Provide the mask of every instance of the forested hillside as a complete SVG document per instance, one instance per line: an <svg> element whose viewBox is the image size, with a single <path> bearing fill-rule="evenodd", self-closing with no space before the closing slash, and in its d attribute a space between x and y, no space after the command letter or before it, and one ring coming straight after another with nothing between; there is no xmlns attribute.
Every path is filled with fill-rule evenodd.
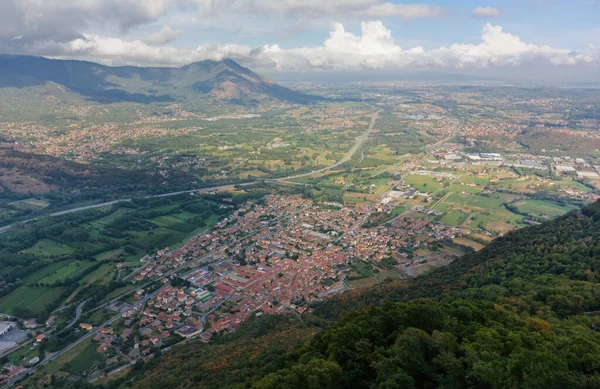
<svg viewBox="0 0 600 389"><path fill-rule="evenodd" d="M119 387L135 376L135 388L405 388L541 388L600 388L600 318L584 313L600 309L600 287L597 274L600 266L600 204L596 203L551 222L511 233L495 241L479 253L465 256L448 267L413 280L387 285L366 291L346 294L316 306L314 313L301 318L269 317L251 320L237 333L216 338L211 344L192 343L181 347L136 369L113 386Z"/></svg>

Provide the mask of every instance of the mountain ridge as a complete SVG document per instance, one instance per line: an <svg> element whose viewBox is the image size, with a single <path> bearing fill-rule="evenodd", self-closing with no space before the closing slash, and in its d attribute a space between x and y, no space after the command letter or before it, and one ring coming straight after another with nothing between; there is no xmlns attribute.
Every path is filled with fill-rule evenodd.
<svg viewBox="0 0 600 389"><path fill-rule="evenodd" d="M267 101L279 101L303 104L321 100L321 97L307 95L277 84L230 59L218 61L207 60L193 63L180 67L151 67L121 66L113 67L87 61L52 59L41 57L18 55L0 54L0 88L6 87L21 88L44 85L50 82L61 85L88 99L100 102L115 102L124 101L144 103L197 99L255 104ZM196 83L201 87L195 88Z"/></svg>

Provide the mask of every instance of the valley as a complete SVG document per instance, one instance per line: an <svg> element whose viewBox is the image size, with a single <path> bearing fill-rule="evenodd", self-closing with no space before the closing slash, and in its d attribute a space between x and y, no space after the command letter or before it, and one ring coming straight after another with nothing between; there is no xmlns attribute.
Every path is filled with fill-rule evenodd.
<svg viewBox="0 0 600 389"><path fill-rule="evenodd" d="M389 292L389 301L406 301L393 297L409 289L411 298L433 298L425 307L455 321L459 315L443 301L443 292L466 286L458 280L479 269L473 259L486 257L505 241L587 215L600 198L600 139L597 88L549 88L423 82L347 83L342 85L300 83L281 86L231 61L206 61L179 68L111 68L86 62L42 62L53 69L50 76L24 57L0 57L11 75L0 78L0 315L17 341L0 342L5 388L17 383L26 387L67 387L73 383L108 388L130 385L153 388L151 367L169 365L182 349L234 353L242 340L260 356L270 359L248 338L257 330L275 350L308 341L323 328L335 327L336 312ZM560 309L577 309L578 315L598 307L586 293L562 304L546 301L551 308L513 299L489 299L520 316L515 328L538 328L535 309L556 327L568 326L547 316ZM595 291L594 264L571 269L567 280L585 280L585 287ZM273 325L286 334L280 345L260 330ZM335 356L336 365L307 364L316 370L350 368ZM495 315L489 305L460 307L461 310L484 310L486 318ZM293 357L265 374L294 368ZM503 274L481 289L493 296L491 284L508 282ZM419 301L397 306L403 312L413 310ZM479 289L461 292L461 299L482 292ZM263 375L248 384L268 386ZM594 318L585 317L586 338ZM383 308L375 316L396 315ZM327 353L312 343L320 359ZM456 328L442 327L462 339Z"/></svg>

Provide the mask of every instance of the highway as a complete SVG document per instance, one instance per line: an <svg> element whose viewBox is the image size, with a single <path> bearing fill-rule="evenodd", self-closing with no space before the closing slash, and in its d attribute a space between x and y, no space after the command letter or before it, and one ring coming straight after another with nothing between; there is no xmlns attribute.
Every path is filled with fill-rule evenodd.
<svg viewBox="0 0 600 389"><path fill-rule="evenodd" d="M282 183L289 183L298 184L288 181L295 179L306 177L333 169L340 166L351 159L356 152L368 138L373 131L379 115L384 110L380 109L371 115L371 119L368 128L364 133L357 137L354 144L342 159L332 165L306 173L291 175L286 177L267 180L267 182ZM3 385L2 389L9 387L28 375L34 372L37 368L45 365L92 336L98 331L98 328L107 326L121 317L121 313L119 313L98 327L97 327L61 350L48 355L42 362L35 366L25 369L21 375L12 379ZM258 180L253 180L247 182L229 185L225 185L189 190L165 193L146 197L165 197L174 196L182 194L208 192L217 190L230 189L237 185L245 186L252 184ZM131 198L128 198L80 207L48 214L52 217L93 209L109 206L123 202L130 202ZM124 293L93 309L90 312L103 308L134 292L135 289ZM87 300L79 303L76 309L76 316L72 321L68 323L67 328L72 326L79 320L83 307ZM185 264L185 268L194 265L211 259L213 253L209 253L191 262ZM180 266L166 273L162 278L168 277L180 271ZM13 226L13 224L0 227L0 233L10 230ZM157 290L151 294L144 297L143 302L159 291ZM148 286L154 282L150 282L144 285L140 285L139 288L143 288ZM27 223L35 220L38 218L32 218L22 222ZM206 314L202 319L205 321Z"/></svg>
<svg viewBox="0 0 600 389"><path fill-rule="evenodd" d="M42 216L49 216L54 217L77 212L109 206L124 202L131 202L130 198L122 199L85 206L75 208L57 212L48 214ZM147 196L147 198L158 197L166 197L189 193L206 192L232 188L236 185L248 185L254 183L254 181L231 185L227 185L205 188L182 191L165 193L157 195ZM0 233L10 230L14 226L11 224L1 227L0 228ZM28 223L37 220L39 217L23 220L22 223Z"/></svg>
<svg viewBox="0 0 600 389"><path fill-rule="evenodd" d="M304 173L290 176L282 178L275 179L272 181L279 182L284 182L290 180L307 177L316 174L330 170L340 166L351 159L354 154L367 139L373 130L380 113L384 111L381 109L371 115L371 119L368 127L366 131L361 135L357 137L355 142L351 148L344 157L334 164L317 170L312 171L308 173Z"/></svg>
<svg viewBox="0 0 600 389"><path fill-rule="evenodd" d="M74 319L65 326L65 328L68 328L74 325L79 319L82 313L83 307L88 300L89 302L89 299L86 299L78 304L76 308L76 315Z"/></svg>
<svg viewBox="0 0 600 389"><path fill-rule="evenodd" d="M371 115L371 119L368 128L364 133L357 137L354 144L344 157L337 162L329 166L309 172L285 177L263 180L267 182L276 182L287 183L291 180L306 177L333 169L340 166L351 159L354 154L367 139L372 132L379 115L384 110L380 109ZM162 194L147 196L147 198L158 197L168 197L182 194L208 192L217 190L230 189L236 186L242 186L251 185L258 180L253 180L247 182L196 189L172 192ZM127 198L102 203L84 206L48 214L48 216L54 217L81 211L99 208L116 204L123 202L130 202L131 198ZM0 233L6 232L12 228L14 224L11 224L0 227ZM37 220L38 217L21 221L27 223Z"/></svg>

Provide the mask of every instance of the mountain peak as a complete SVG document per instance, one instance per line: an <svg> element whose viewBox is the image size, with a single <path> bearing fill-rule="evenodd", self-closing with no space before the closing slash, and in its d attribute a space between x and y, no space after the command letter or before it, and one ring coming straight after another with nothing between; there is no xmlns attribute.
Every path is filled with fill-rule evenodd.
<svg viewBox="0 0 600 389"><path fill-rule="evenodd" d="M238 104L266 102L270 100L297 103L306 103L320 98L297 92L276 84L229 58L218 61L208 60L195 62L180 68L140 67L133 66L113 67L82 61L60 60L29 56L0 55L0 87L12 87L21 88L44 85L50 82L58 84L89 99L99 101L130 101L144 103L156 101L175 101L179 99L198 98L209 100L230 100Z"/></svg>

